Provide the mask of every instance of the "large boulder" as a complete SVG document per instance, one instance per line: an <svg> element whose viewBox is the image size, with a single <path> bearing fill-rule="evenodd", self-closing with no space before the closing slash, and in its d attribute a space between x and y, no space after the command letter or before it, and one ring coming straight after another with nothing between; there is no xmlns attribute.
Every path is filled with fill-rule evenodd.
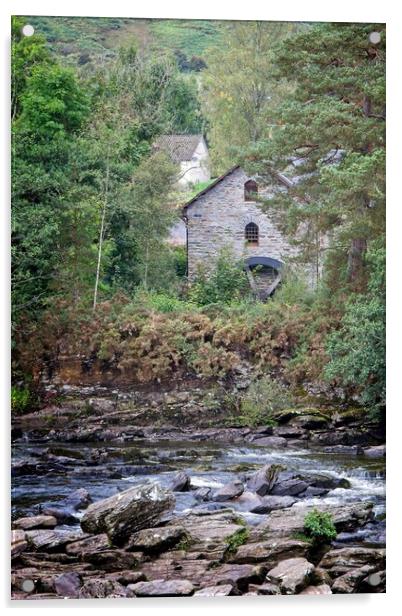
<svg viewBox="0 0 402 616"><path fill-rule="evenodd" d="M281 562L267 573L267 580L279 584L280 589L282 594L296 594L303 590L308 585L315 566L304 558L291 558Z"/></svg>
<svg viewBox="0 0 402 616"><path fill-rule="evenodd" d="M253 513L262 514L270 513L270 511L288 508L293 505L296 501L296 499L290 496L282 496L268 495L261 498L259 503L258 503L249 510Z"/></svg>
<svg viewBox="0 0 402 616"><path fill-rule="evenodd" d="M247 483L247 487L250 491L255 492L260 496L264 496L272 491L280 472L283 471L284 467L279 465L272 464L270 465L266 465L250 476Z"/></svg>
<svg viewBox="0 0 402 616"><path fill-rule="evenodd" d="M95 534L105 532L113 542L118 544L123 542L133 533L157 524L164 513L173 509L175 502L173 495L156 484L142 484L90 505L81 520L81 526L84 531Z"/></svg>

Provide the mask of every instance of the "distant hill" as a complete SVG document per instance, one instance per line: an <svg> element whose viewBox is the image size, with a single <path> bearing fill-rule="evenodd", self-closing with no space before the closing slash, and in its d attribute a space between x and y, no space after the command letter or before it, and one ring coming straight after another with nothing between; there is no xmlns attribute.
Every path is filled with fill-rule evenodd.
<svg viewBox="0 0 402 616"><path fill-rule="evenodd" d="M176 55L181 71L199 71L205 66L205 51L208 47L219 45L223 31L228 27L227 22L202 20L175 20L93 17L56 17L26 16L27 22L33 25L37 33L42 33L46 38L50 47L58 56L62 56L68 63L83 65L90 63L96 64L115 56L118 47L135 43L141 48L147 48L157 53L172 52Z"/></svg>

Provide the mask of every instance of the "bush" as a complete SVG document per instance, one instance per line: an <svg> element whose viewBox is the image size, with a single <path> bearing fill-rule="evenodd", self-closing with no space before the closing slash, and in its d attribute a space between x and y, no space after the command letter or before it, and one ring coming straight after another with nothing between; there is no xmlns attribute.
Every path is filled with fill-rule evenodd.
<svg viewBox="0 0 402 616"><path fill-rule="evenodd" d="M337 533L331 514L327 512L322 512L316 509L314 509L305 516L304 521L304 529L307 536L318 542L330 541L336 538Z"/></svg>
<svg viewBox="0 0 402 616"><path fill-rule="evenodd" d="M201 306L217 303L227 304L245 297L250 294L249 284L241 262L236 261L229 249L221 251L216 263L215 268L212 272L200 270L196 280L189 292L190 299Z"/></svg>
<svg viewBox="0 0 402 616"><path fill-rule="evenodd" d="M276 381L268 377L264 377L259 380L252 383L240 403L240 414L239 418L242 424L247 426L268 425L276 425L275 413L292 405L293 397L286 388Z"/></svg>
<svg viewBox="0 0 402 616"><path fill-rule="evenodd" d="M20 414L27 410L31 402L31 396L30 392L26 387L22 388L13 386L11 388L11 410L13 414Z"/></svg>

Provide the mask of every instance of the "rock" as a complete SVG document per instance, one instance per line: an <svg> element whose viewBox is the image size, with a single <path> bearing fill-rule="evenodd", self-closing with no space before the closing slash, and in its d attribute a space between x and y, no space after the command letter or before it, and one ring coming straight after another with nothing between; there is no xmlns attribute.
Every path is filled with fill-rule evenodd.
<svg viewBox="0 0 402 616"><path fill-rule="evenodd" d="M314 497L326 495L329 491L328 489L322 488L318 488L310 486L305 490L305 491L299 494L299 497L305 498L306 497Z"/></svg>
<svg viewBox="0 0 402 616"><path fill-rule="evenodd" d="M65 550L68 555L77 556L81 557L86 554L106 550L110 548L110 541L107 535L104 533L102 534L90 536L82 540L73 542L66 545Z"/></svg>
<svg viewBox="0 0 402 616"><path fill-rule="evenodd" d="M381 445L379 446L375 446L363 449L363 454L365 457L372 458L381 458L385 457L386 453L386 447L385 445Z"/></svg>
<svg viewBox="0 0 402 616"><path fill-rule="evenodd" d="M169 549L188 537L185 529L179 526L175 527L167 526L153 529L144 529L132 535L125 547L126 550L132 550L150 552L161 552Z"/></svg>
<svg viewBox="0 0 402 616"><path fill-rule="evenodd" d="M297 495L305 491L308 487L307 483L301 479L295 478L290 478L288 479L278 479L278 481L273 488L271 492L274 495L282 496L289 495L287 496Z"/></svg>
<svg viewBox="0 0 402 616"><path fill-rule="evenodd" d="M346 547L348 548L333 549L326 553L320 562L318 566L329 571L330 577L337 577L347 573L353 569L359 569L367 565L372 565L378 570L383 569L385 562L385 549L358 547Z"/></svg>
<svg viewBox="0 0 402 616"><path fill-rule="evenodd" d="M122 550L109 549L109 550L90 552L84 553L82 556L82 561L90 563L100 569L107 571L115 571L135 568L142 560L142 553L126 552Z"/></svg>
<svg viewBox="0 0 402 616"><path fill-rule="evenodd" d="M307 595L323 595L332 594L331 588L329 585L325 584L320 584L322 585L314 586L309 586L300 592L300 594Z"/></svg>
<svg viewBox="0 0 402 616"><path fill-rule="evenodd" d="M253 529L252 534L260 540L263 537L273 537L276 539L280 537L287 537L304 531L304 519L307 514L318 507L311 505L295 503L292 507L286 509L270 512L264 521ZM372 503L358 503L344 504L340 506L325 504L320 505L319 510L329 512L332 516L337 531L352 530L367 523L373 516Z"/></svg>
<svg viewBox="0 0 402 616"><path fill-rule="evenodd" d="M284 438L296 439L300 439L306 435L306 431L302 428L295 426L279 426L274 429L274 435Z"/></svg>
<svg viewBox="0 0 402 616"><path fill-rule="evenodd" d="M213 496L213 500L219 502L223 502L231 500L240 496L244 491L244 484L240 480L236 480L226 485L214 492Z"/></svg>
<svg viewBox="0 0 402 616"><path fill-rule="evenodd" d="M146 577L143 572L139 571L134 571L125 570L116 572L107 575L107 579L113 580L118 582L123 585L134 584L141 581L146 581Z"/></svg>
<svg viewBox="0 0 402 616"><path fill-rule="evenodd" d="M55 517L48 515L38 515L36 516L25 517L17 519L13 522L13 526L18 529L26 530L40 528L53 528L57 525L57 521Z"/></svg>
<svg viewBox="0 0 402 616"><path fill-rule="evenodd" d="M375 568L369 565L366 565L360 568L354 569L336 578L332 585L332 592L335 594L350 594L356 592L359 584L367 575L374 572Z"/></svg>
<svg viewBox="0 0 402 616"><path fill-rule="evenodd" d="M212 488L208 487L200 487L195 491L193 495L196 500L199 501L204 502L209 501L212 496L212 492L213 494Z"/></svg>
<svg viewBox="0 0 402 616"><path fill-rule="evenodd" d="M363 593L384 593L386 590L386 573L384 569L383 571L379 571L369 575L361 581L358 588L358 592Z"/></svg>
<svg viewBox="0 0 402 616"><path fill-rule="evenodd" d="M231 511L225 511L223 512L212 512L211 514L197 515L194 512L180 518L169 525L173 527L177 525L184 528L193 541L203 543L226 543L229 538L240 531L244 530L244 526L240 525L237 521L236 515Z"/></svg>
<svg viewBox="0 0 402 616"><path fill-rule="evenodd" d="M79 488L71 493L64 499L64 503L65 503L67 507L71 507L74 511L85 509L92 501L89 492L84 488Z"/></svg>
<svg viewBox="0 0 402 616"><path fill-rule="evenodd" d="M82 585L82 581L81 576L77 573L73 572L69 572L57 576L54 580L54 587L57 595L64 597L73 598L77 598L79 594L79 591Z"/></svg>
<svg viewBox="0 0 402 616"><path fill-rule="evenodd" d="M148 582L139 582L135 584L129 584L127 588L139 597L162 597L185 596L193 595L194 587L190 581L184 579L180 580L165 580L161 579Z"/></svg>
<svg viewBox="0 0 402 616"><path fill-rule="evenodd" d="M41 551L55 551L63 549L66 544L85 538L88 536L78 531L50 530L30 530L25 533L28 543L34 550Z"/></svg>
<svg viewBox="0 0 402 616"><path fill-rule="evenodd" d="M73 515L69 509L65 508L60 508L51 506L53 507L47 507L43 509L42 513L47 516L51 516L57 519L57 524L75 525L80 522L77 517Z"/></svg>
<svg viewBox="0 0 402 616"><path fill-rule="evenodd" d="M109 598L132 597L133 593L126 587L116 581L104 579L96 579L98 578L88 580L84 583L79 592L78 598Z"/></svg>
<svg viewBox="0 0 402 616"><path fill-rule="evenodd" d="M260 496L264 496L270 492L274 486L278 476L284 467L279 465L271 464L273 465L266 465L259 470L255 473L250 476L247 483L247 488L253 492L255 492Z"/></svg>
<svg viewBox="0 0 402 616"><path fill-rule="evenodd" d="M211 573L211 581L218 585L223 584L232 584L242 591L246 590L249 583L257 583L263 581L267 568L260 566L254 566L250 564L231 564L229 563L215 568Z"/></svg>
<svg viewBox="0 0 402 616"><path fill-rule="evenodd" d="M288 444L286 439L282 437L271 436L267 436L253 440L253 444L258 446L262 446L274 449L279 448L285 448Z"/></svg>
<svg viewBox="0 0 402 616"><path fill-rule="evenodd" d="M279 595L281 594L279 586L275 584L269 582L265 582L265 583L260 585L250 584L249 587L249 592L254 594L261 595Z"/></svg>
<svg viewBox="0 0 402 616"><path fill-rule="evenodd" d="M280 588L282 594L297 594L307 586L309 582L315 566L304 558L292 558L290 559L284 560L268 572L267 576L267 580L279 584Z"/></svg>
<svg viewBox="0 0 402 616"><path fill-rule="evenodd" d="M172 494L164 490L157 484L142 484L90 505L81 520L81 526L84 531L91 533L99 533L106 532L113 542L123 542L130 534L158 523L164 513L173 509L175 500Z"/></svg>
<svg viewBox="0 0 402 616"><path fill-rule="evenodd" d="M249 510L253 513L264 514L274 510L283 509L292 506L296 501L296 499L290 496L277 496L269 495L262 498L260 503Z"/></svg>
<svg viewBox="0 0 402 616"><path fill-rule="evenodd" d="M226 584L228 585L209 586L195 592L193 596L209 596L207 597L214 596L212 597L219 596L227 596L231 595L233 591L233 587L231 584Z"/></svg>
<svg viewBox="0 0 402 616"><path fill-rule="evenodd" d="M310 545L306 542L301 541L294 539L280 539L256 543L247 543L239 546L235 555L230 558L230 562L242 564L253 563L263 563L268 567L273 567L281 561L293 557L304 557L308 552Z"/></svg>
<svg viewBox="0 0 402 616"><path fill-rule="evenodd" d="M28 549L28 543L26 539L25 532L22 530L12 530L11 533L11 558L13 559L18 557L22 553Z"/></svg>
<svg viewBox="0 0 402 616"><path fill-rule="evenodd" d="M255 509L263 505L263 498L257 494L246 490L243 494L236 499L236 509L243 511L247 511L254 512Z"/></svg>
<svg viewBox="0 0 402 616"><path fill-rule="evenodd" d="M311 430L324 429L328 426L329 422L326 418L319 415L313 414L308 414L304 415L299 415L291 419L289 423L293 426L300 427L307 430Z"/></svg>
<svg viewBox="0 0 402 616"><path fill-rule="evenodd" d="M171 481L168 488L174 492L182 492L190 490L191 486L191 480L189 476L183 471L178 471L174 476Z"/></svg>

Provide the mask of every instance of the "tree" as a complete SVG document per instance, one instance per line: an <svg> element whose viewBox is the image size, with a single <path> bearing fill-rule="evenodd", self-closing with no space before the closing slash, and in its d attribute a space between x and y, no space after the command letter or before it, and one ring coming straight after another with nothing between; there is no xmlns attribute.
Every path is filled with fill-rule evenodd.
<svg viewBox="0 0 402 616"><path fill-rule="evenodd" d="M287 193L278 193L277 199L270 204L278 207L288 232L294 234L297 229L303 229L302 242L308 251L315 244L319 251L323 247L320 237L330 238L330 245L325 249L340 248L343 259L338 268L345 267L350 288L357 290L365 289L365 257L367 243L384 233L385 177L385 26L380 24L328 24L317 25L284 41L276 53L277 75L295 83L295 92L275 111L276 126L270 139L261 140L245 156L247 170L261 174L267 183L278 182L278 172L290 172ZM374 30L382 35L379 43L372 43L369 36Z"/></svg>
<svg viewBox="0 0 402 616"><path fill-rule="evenodd" d="M370 271L367 295L358 294L351 297L347 304L344 316L339 330L331 334L328 339L327 350L330 360L325 369L326 377L358 392L361 403L376 413L385 407L386 370L385 365L385 249L381 242L377 240L368 252L368 264Z"/></svg>
<svg viewBox="0 0 402 616"><path fill-rule="evenodd" d="M207 56L207 69L203 71L202 84L203 112L207 119L210 127L208 135L211 146L211 156L215 172L218 174L225 171L236 162L237 154L236 149L253 143L270 134L273 122L272 113L278 102L289 90L289 86L285 81L273 79L273 50L276 43L288 35L299 26L291 24L260 22L233 22L228 25L223 42L218 48L211 50Z"/></svg>

